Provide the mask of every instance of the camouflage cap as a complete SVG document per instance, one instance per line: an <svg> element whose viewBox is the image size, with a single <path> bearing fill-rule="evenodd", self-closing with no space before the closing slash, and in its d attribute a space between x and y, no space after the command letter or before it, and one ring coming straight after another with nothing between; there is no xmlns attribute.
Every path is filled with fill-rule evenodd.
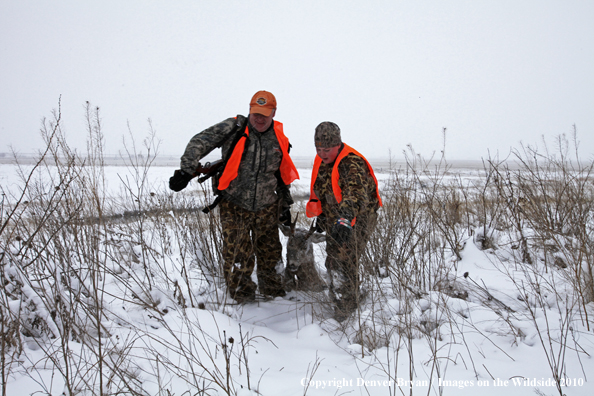
<svg viewBox="0 0 594 396"><path fill-rule="evenodd" d="M336 123L326 121L321 123L317 126L315 130L315 134L314 138L316 147L329 148L338 146L342 144L340 129Z"/></svg>

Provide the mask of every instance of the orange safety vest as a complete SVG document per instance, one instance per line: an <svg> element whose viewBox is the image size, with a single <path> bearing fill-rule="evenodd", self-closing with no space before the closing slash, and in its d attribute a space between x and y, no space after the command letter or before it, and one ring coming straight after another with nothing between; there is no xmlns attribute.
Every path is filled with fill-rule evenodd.
<svg viewBox="0 0 594 396"><path fill-rule="evenodd" d="M366 163L371 175L375 181L377 198L381 207L382 205L381 196L380 198L377 179L371 166L364 156L351 147L346 144L345 143L343 148L337 157L332 172L332 187L335 198L339 204L342 200L342 191L339 185L339 178L338 165L345 156L352 153L363 159ZM310 194L310 198L306 206L306 213L307 217L314 217L319 216L322 212L322 206L314 191L314 185L318 175L319 168L322 162L321 156L316 155L313 168L311 181ZM351 224L355 225L355 219L353 219Z"/></svg>
<svg viewBox="0 0 594 396"><path fill-rule="evenodd" d="M283 124L274 120L274 131L280 146L282 153L282 158L280 167L280 171L283 182L287 185L291 184L295 179L299 179L299 174L288 152L289 148L289 141L283 132ZM239 167L245 146L245 142L249 133L249 129L246 125L245 135L240 138L227 162L224 170L219 180L219 184L217 188L220 190L224 190L229 186L230 182L237 177Z"/></svg>

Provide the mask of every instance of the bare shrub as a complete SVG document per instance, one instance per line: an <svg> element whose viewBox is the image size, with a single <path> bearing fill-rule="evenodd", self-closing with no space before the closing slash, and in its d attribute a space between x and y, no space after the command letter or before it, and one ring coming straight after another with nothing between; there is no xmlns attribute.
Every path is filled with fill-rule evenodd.
<svg viewBox="0 0 594 396"><path fill-rule="evenodd" d="M500 189L504 199L508 202L510 213L515 219L516 229L520 236L519 242L524 262L533 263L528 252L530 242L534 256L543 261L546 268L560 268L565 269L561 273L574 287L580 298L583 314L589 324L586 305L594 299L593 277L594 261L592 215L594 211L594 186L592 182L592 174L594 163L583 164L577 153L578 144L575 134L571 144L564 135L557 138L557 152L550 152L545 143L543 152L533 147L522 147L522 151L514 151L520 167L515 171L506 170L500 182ZM528 228L535 233L530 241L522 232ZM570 155L572 146L576 153Z"/></svg>
<svg viewBox="0 0 594 396"><path fill-rule="evenodd" d="M1 349L0 372L3 395L9 394L10 378L29 375L45 393L81 394L150 394L149 388L164 395L170 382L181 381L196 394L222 393L235 395L242 387L258 393L259 381L248 362L256 342L271 342L236 328L218 328L217 319L228 312L221 270L221 231L216 210L206 215L200 212L212 194L203 184L174 195L148 177L159 147L150 122L148 136L141 144L128 140L122 157L128 168L120 175L121 197L108 196L100 110L86 104L88 150L82 154L70 149L62 132L59 109L51 121L45 120L42 131L47 147L33 166L20 166L20 191L2 191L0 202L0 315ZM322 292L305 296L310 304L323 307L318 318L334 337L361 345L356 362L372 362L390 378L418 378L421 368L429 378L446 377L449 364L462 364L477 377L491 374L476 364L467 336L468 329L496 347L493 333L513 343L529 343L543 349L561 395L560 379L567 375L566 354L588 354L580 344L578 327L592 328L587 305L594 300L593 270L594 206L593 163L585 164L569 148L578 144L561 136L555 152L525 146L513 152L514 162L488 159L479 175L467 179L453 173L445 158L425 160L410 148L403 168L390 167L391 177L381 185L384 207L379 211L376 229L361 260L362 301L355 318L342 325L326 319L323 310L328 298ZM515 286L515 296L501 296L471 274L458 272L470 239ZM473 321L469 304L495 318L493 330ZM429 353L418 368L415 347L420 341ZM53 383L43 382L46 369L57 379ZM401 360L407 361L404 374L396 372ZM303 201L297 201L293 212L303 211ZM320 361L317 357L310 375L317 371ZM534 333L521 326L529 320ZM303 218L298 226L307 228Z"/></svg>

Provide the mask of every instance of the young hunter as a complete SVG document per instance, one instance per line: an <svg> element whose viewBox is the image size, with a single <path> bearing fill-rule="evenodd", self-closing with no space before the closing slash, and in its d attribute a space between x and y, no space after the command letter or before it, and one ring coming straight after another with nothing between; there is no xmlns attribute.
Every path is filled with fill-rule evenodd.
<svg viewBox="0 0 594 396"><path fill-rule="evenodd" d="M314 161L311 184L310 199L306 207L307 217L316 217L316 227L318 232L326 232L326 248L327 256L325 264L330 282L330 295L334 303L335 319L341 322L357 309L360 299L359 259L363 252L369 237L376 225L376 212L382 204L379 196L377 179L369 162L353 148L342 142L340 128L333 122L323 122L316 127L314 139L317 154Z"/></svg>
<svg viewBox="0 0 594 396"><path fill-rule="evenodd" d="M283 207L280 221L290 221L290 206L293 202L288 189L289 185L300 176L289 155L290 146L288 138L283 134L283 124L274 120L277 104L274 95L266 91L259 91L252 97L248 118L241 115L230 118L199 133L190 140L181 159L181 167L170 180L170 189L181 192L201 167L199 161L216 148L221 147L224 167L213 179L219 210L223 241L223 267L226 285L230 296L239 303L255 300L257 287L261 295L273 297L284 296L281 276L276 272L276 266L282 262L282 246L279 239L279 206ZM251 278L255 266L257 275L257 285Z"/></svg>

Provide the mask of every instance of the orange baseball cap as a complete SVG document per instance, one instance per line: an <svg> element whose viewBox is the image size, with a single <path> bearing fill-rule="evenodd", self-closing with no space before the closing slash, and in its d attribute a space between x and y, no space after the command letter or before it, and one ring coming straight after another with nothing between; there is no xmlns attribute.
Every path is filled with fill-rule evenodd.
<svg viewBox="0 0 594 396"><path fill-rule="evenodd" d="M250 104L250 114L254 113L261 114L268 117L277 106L276 100L273 94L269 92L265 91L258 91L252 98Z"/></svg>

